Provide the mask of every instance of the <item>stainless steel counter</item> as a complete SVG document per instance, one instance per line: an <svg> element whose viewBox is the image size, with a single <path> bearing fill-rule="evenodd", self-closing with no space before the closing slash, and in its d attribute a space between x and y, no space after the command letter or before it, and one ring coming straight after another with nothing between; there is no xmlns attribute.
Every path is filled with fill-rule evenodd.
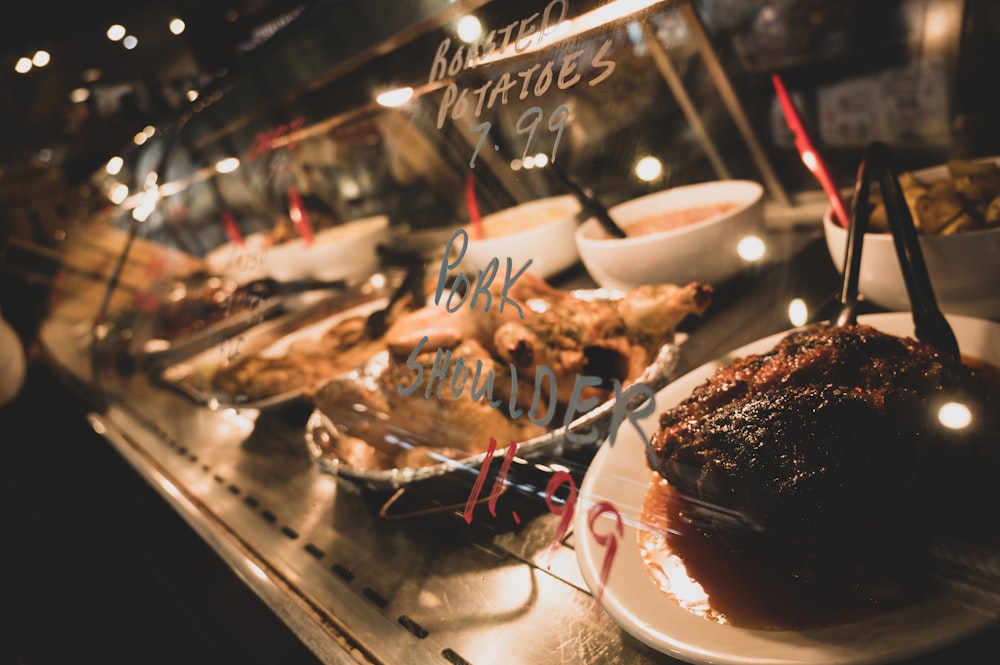
<svg viewBox="0 0 1000 665"><path fill-rule="evenodd" d="M362 489L319 472L307 456L303 434L307 405L294 403L274 411L210 410L136 375L99 376L102 400L96 401L91 423L270 607L324 663L447 663L472 665L558 663L653 663L676 662L629 637L601 609L582 578L575 557L573 532L551 550L560 520L544 502L543 470L525 472L525 489L508 489L497 501L497 516L480 504L468 524L461 514L473 478L455 479L455 486L415 487L399 496ZM815 309L830 303L837 277L815 230L782 233L769 266L720 291L713 311L686 333L680 373L725 351L789 327L786 302L795 295ZM42 328L41 340L50 360L84 387L96 388L87 358L87 335L80 323L53 316ZM564 461L579 481L588 461L585 454ZM406 512L428 509L442 492L453 506L407 517ZM967 663L972 652L961 646L950 655ZM1000 645L995 629L986 645ZM509 517L516 508L521 523ZM570 275L569 284L586 278Z"/></svg>

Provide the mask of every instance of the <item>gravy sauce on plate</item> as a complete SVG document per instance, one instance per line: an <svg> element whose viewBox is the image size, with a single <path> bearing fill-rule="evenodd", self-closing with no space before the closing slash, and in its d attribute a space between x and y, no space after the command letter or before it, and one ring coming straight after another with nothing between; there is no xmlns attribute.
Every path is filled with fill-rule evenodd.
<svg viewBox="0 0 1000 665"><path fill-rule="evenodd" d="M708 539L685 522L680 511L683 500L666 481L654 474L643 501L638 537L640 554L648 573L665 596L665 602L675 602L688 611L713 622L755 629L790 630L847 623L864 620L877 612L878 608L858 597L808 587L794 580L768 563L766 556L747 558L729 551Z"/></svg>

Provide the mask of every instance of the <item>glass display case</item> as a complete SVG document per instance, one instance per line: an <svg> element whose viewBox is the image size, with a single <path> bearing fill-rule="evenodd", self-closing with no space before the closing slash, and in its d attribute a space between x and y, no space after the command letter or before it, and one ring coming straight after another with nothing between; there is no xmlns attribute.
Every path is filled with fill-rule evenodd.
<svg viewBox="0 0 1000 665"><path fill-rule="evenodd" d="M707 401L757 435L701 413L721 430L690 434L764 450L729 459L730 471L763 474L763 494L726 501L668 497L670 414L718 369L752 354L768 354L791 329L841 332L858 324L917 343L928 364L883 373L874 351L810 361L854 369L849 380L823 373L825 384L913 406L944 373L972 391L972 402L994 410L1000 383L999 215L983 190L997 180L996 92L983 89L1000 19L987 1L664 0L328 0L302 4L252 53L189 96L191 104L91 180L109 204L70 230L41 339L47 358L85 388L93 401L92 424L325 663L931 662L934 658L966 659L998 644L997 520L989 508L998 429L973 430L968 457L941 461L942 503L962 516L956 529L914 524L913 484L924 483L933 447L820 463L799 449L849 438L940 442L920 429L884 430L881 418L830 434L829 428L861 417L839 392L818 406L781 411L790 379L762 384L757 400L775 405L759 420L727 410L721 394L747 390L749 367ZM903 288L888 229L868 228L890 247L887 261L866 241L858 283L844 278L859 245L845 246L849 222L880 223L861 165L873 167L883 145L908 207L937 180L967 178L982 187L955 204L977 219L931 231L928 197L912 208L932 282L966 365L930 344L918 317L927 303ZM752 509L755 499L813 515L763 574L729 538L784 532ZM823 570L869 544L910 574L914 559L931 559L916 592L885 560L863 560L829 591ZM786 495L781 478L796 487L844 463L848 479ZM798 422L802 445L765 444L789 428ZM879 472L888 476L874 508L865 501ZM872 197L890 194L892 178L872 176ZM902 285L886 294L871 283Z"/></svg>

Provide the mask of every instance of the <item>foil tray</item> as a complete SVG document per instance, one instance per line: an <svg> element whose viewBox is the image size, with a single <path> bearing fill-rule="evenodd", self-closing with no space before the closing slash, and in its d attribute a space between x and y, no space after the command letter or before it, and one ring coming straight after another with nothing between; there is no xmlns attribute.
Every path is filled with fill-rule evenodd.
<svg viewBox="0 0 1000 665"><path fill-rule="evenodd" d="M310 457L320 470L362 488L372 490L395 490L413 483L457 472L475 476L489 456L502 460L507 454L507 443L498 444L493 453L485 452L458 458L440 456L437 462L425 465L374 469L361 468L352 464L336 451L336 446L344 434L343 427L338 426L336 414L329 414L316 406L306 422L305 440ZM680 347L672 341L661 346L652 362L637 379L622 388L621 398L628 403L619 405L614 396L568 423L516 444L515 459L528 460L537 455L558 456L581 446L598 446L608 436L616 418L639 409L655 393L668 384L678 364ZM374 381L385 366L385 355L375 358L364 366L338 377L333 381L362 382ZM641 384L646 385L650 391L629 391L627 387ZM582 444L570 439L570 433L579 435L589 442ZM348 404L345 409L355 408Z"/></svg>

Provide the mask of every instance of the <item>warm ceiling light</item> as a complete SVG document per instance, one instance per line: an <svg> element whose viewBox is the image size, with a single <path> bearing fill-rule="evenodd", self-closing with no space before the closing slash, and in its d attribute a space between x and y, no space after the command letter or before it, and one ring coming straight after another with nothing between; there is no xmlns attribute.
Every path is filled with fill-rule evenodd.
<svg viewBox="0 0 1000 665"><path fill-rule="evenodd" d="M195 90L189 89L185 94L188 101L193 102L197 100L200 94Z"/></svg>
<svg viewBox="0 0 1000 665"><path fill-rule="evenodd" d="M122 41L123 45L126 49L131 50L135 48L138 43L138 39L132 35L127 35Z"/></svg>
<svg viewBox="0 0 1000 665"><path fill-rule="evenodd" d="M651 182L659 178L663 172L663 164L657 157L647 156L637 160L634 171L637 177L644 182Z"/></svg>
<svg viewBox="0 0 1000 665"><path fill-rule="evenodd" d="M964 429L970 426L974 420L972 412L968 406L959 402L948 402L941 407L938 413L939 422L943 425L951 429L958 430Z"/></svg>
<svg viewBox="0 0 1000 665"><path fill-rule="evenodd" d="M146 135L148 139L149 138L153 137L156 131L155 127L151 126L152 125L148 125L142 129L142 133Z"/></svg>
<svg viewBox="0 0 1000 665"><path fill-rule="evenodd" d="M380 93L375 100L381 105L387 107L396 107L404 104L412 98L414 92L411 87L404 87Z"/></svg>
<svg viewBox="0 0 1000 665"><path fill-rule="evenodd" d="M71 102L79 104L85 102L90 96L90 89L83 87L73 89L70 94L70 98Z"/></svg>
<svg viewBox="0 0 1000 665"><path fill-rule="evenodd" d="M109 175L116 175L120 172L124 165L124 161L122 157L118 156L111 157L104 168Z"/></svg>
<svg viewBox="0 0 1000 665"><path fill-rule="evenodd" d="M25 74L31 70L33 66L31 59L24 57L20 57L17 61L14 68L17 73Z"/></svg>
<svg viewBox="0 0 1000 665"><path fill-rule="evenodd" d="M175 35L179 35L183 33L186 28L186 24L182 19L178 18L173 18L169 23L169 29L171 33Z"/></svg>
<svg viewBox="0 0 1000 665"><path fill-rule="evenodd" d="M106 35L110 41L118 41L124 38L126 34L126 31L123 25L115 24L110 26L107 30Z"/></svg>
<svg viewBox="0 0 1000 665"><path fill-rule="evenodd" d="M87 83L91 83L95 82L101 78L102 73L100 69L96 68L88 68L83 72L82 77L83 81Z"/></svg>
<svg viewBox="0 0 1000 665"><path fill-rule="evenodd" d="M133 136L133 141L135 145L143 145L149 138L142 132L138 132Z"/></svg>
<svg viewBox="0 0 1000 665"><path fill-rule="evenodd" d="M758 236L753 235L749 235L740 239L737 244L737 252L740 257L746 261L751 262L755 262L761 260L766 253L767 249L766 244L763 239Z"/></svg>
<svg viewBox="0 0 1000 665"><path fill-rule="evenodd" d="M37 67L43 67L47 65L50 61L51 57L47 51L43 50L39 50L32 56L32 64Z"/></svg>
<svg viewBox="0 0 1000 665"><path fill-rule="evenodd" d="M803 299L799 298L793 298L788 304L788 319L792 325L798 327L806 324L809 318L809 314L808 307Z"/></svg>
<svg viewBox="0 0 1000 665"><path fill-rule="evenodd" d="M467 15L460 19L457 25L457 33L460 39L468 43L474 42L482 35L482 26L479 20L475 16Z"/></svg>
<svg viewBox="0 0 1000 665"><path fill-rule="evenodd" d="M128 187L123 184L118 184L113 187L109 193L109 199L115 204L120 204L128 197Z"/></svg>
<svg viewBox="0 0 1000 665"><path fill-rule="evenodd" d="M234 172L239 167L240 163L239 159L235 157L231 157L220 160L216 163L214 167L217 172L221 174Z"/></svg>

